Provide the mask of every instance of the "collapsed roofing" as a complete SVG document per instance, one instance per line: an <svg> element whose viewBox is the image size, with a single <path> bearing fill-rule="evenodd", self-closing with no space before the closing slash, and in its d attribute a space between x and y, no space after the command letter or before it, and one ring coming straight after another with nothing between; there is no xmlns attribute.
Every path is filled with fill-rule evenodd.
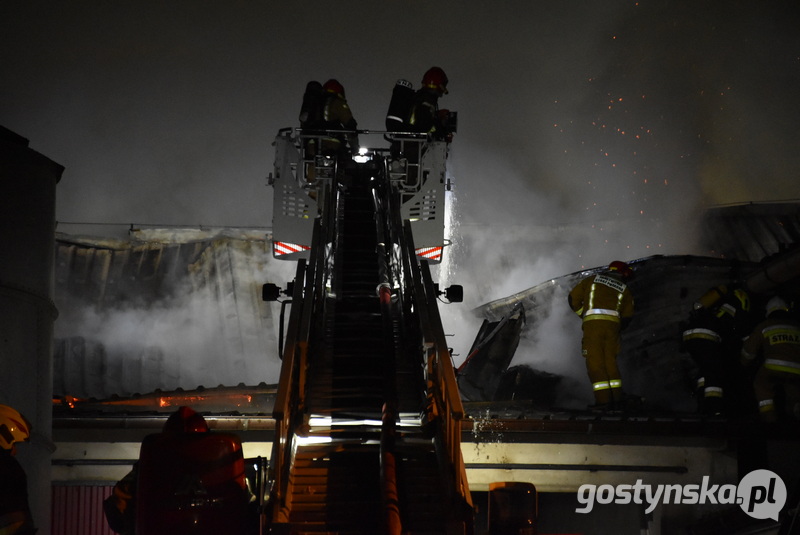
<svg viewBox="0 0 800 535"><path fill-rule="evenodd" d="M697 376L695 364L680 348L682 326L695 300L711 287L732 282L743 282L752 295L754 310L761 310L765 299L776 293L797 298L800 294L800 207L795 202L724 207L709 211L704 220L705 238L709 250L719 256L655 256L631 262L637 276L629 283L636 300L636 311L632 322L622 333L622 350L618 360L626 392L645 397L647 409L690 412L697 408L692 394ZM459 383L462 394L472 401L528 400L535 406L584 407L591 401L582 367L576 375L550 372L545 362L553 356L540 349L541 339L572 328L577 345L581 328L566 304L566 294L582 278L601 269L597 268L565 275L478 308L475 312L485 320L466 362L462 365ZM557 359L582 363L568 355L556 355ZM524 365L508 366L524 360Z"/></svg>

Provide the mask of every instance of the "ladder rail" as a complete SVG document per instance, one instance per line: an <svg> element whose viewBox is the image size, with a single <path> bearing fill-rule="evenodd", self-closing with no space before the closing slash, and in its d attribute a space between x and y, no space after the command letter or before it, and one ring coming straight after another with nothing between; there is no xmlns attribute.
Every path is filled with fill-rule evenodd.
<svg viewBox="0 0 800 535"><path fill-rule="evenodd" d="M439 431L438 436L446 455L447 472L455 487L456 493L455 499L463 504L464 508L458 508L453 512L458 518L460 510L472 509L473 504L469 490L464 463L461 451L461 422L464 418L464 410L458 390L454 367L452 363L436 301L436 293L427 260L416 257L410 223L407 219L404 223L404 261L407 265L411 278L413 297L419 314L425 351L428 386L428 394Z"/></svg>
<svg viewBox="0 0 800 535"><path fill-rule="evenodd" d="M305 404L309 344L313 331L312 326L321 309L324 298L324 279L326 260L326 242L328 235L325 231L322 218L317 218L313 234L310 260L298 259L289 323L287 327L287 337L283 351L281 374L273 412L276 436L270 461L273 486L269 501L274 522L287 522L290 509L291 485L289 474L292 462L295 431L302 423ZM326 202L335 202L334 195L326 195Z"/></svg>

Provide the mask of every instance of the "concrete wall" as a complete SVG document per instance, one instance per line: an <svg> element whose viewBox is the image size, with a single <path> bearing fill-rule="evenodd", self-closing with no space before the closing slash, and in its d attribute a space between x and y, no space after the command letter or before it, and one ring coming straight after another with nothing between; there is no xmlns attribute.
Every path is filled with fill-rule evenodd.
<svg viewBox="0 0 800 535"><path fill-rule="evenodd" d="M0 250L2 255L0 263L0 403L12 406L24 414L34 426L31 443L19 447L19 459L28 476L28 487L31 505L40 533L50 533L50 459L54 446L51 439L52 407L52 345L53 323L58 313L53 302L53 264L55 209L55 189L63 171L62 167L29 148L26 140L0 126Z"/></svg>

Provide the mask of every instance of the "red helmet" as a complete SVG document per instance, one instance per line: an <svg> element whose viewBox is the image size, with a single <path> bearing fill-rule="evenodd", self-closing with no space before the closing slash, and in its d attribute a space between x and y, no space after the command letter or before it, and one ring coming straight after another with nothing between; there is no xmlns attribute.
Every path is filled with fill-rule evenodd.
<svg viewBox="0 0 800 535"><path fill-rule="evenodd" d="M343 88L342 84L335 79L330 79L323 84L323 89L328 92L338 94L344 97L345 93L344 86Z"/></svg>
<svg viewBox="0 0 800 535"><path fill-rule="evenodd" d="M444 95L448 93L447 87L448 79L443 69L436 67L432 67L423 75L422 86L437 90Z"/></svg>
<svg viewBox="0 0 800 535"><path fill-rule="evenodd" d="M633 275L633 271L627 263L620 261L614 261L609 264L608 269L611 272L615 272L620 274L624 279L628 279Z"/></svg>
<svg viewBox="0 0 800 535"><path fill-rule="evenodd" d="M200 433L209 432L209 428L204 418L188 406L180 406L178 410L171 415L165 423L163 430L166 433Z"/></svg>

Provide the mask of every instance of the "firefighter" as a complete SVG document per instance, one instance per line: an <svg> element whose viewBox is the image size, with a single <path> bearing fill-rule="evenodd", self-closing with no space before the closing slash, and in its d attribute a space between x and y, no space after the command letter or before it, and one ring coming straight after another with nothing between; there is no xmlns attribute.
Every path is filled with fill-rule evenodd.
<svg viewBox="0 0 800 535"><path fill-rule="evenodd" d="M743 365L748 366L759 365L753 383L760 418L764 421L771 422L778 421L782 416L776 408L776 397L783 395L783 414L791 420L800 420L800 320L796 315L792 314L786 301L777 295L769 300L766 307L767 317L755 327L752 333L744 342L741 355Z"/></svg>
<svg viewBox="0 0 800 535"><path fill-rule="evenodd" d="M335 79L330 79L323 84L324 96L322 110L323 125L326 130L347 130L347 133L328 135L322 139L322 154L330 156L344 156L357 153L359 146L358 136L355 132L357 124L345 97L345 88Z"/></svg>
<svg viewBox="0 0 800 535"><path fill-rule="evenodd" d="M112 493L104 502L104 512L110 528L121 535L133 535L135 531L135 524L136 512L135 501L138 473L138 463L135 463L131 471L126 474L114 487ZM174 434L191 433L206 433L210 431L204 417L187 406L181 406L168 418L163 427L162 433Z"/></svg>
<svg viewBox="0 0 800 535"><path fill-rule="evenodd" d="M303 175L308 183L315 183L318 175L326 176L325 172L318 172L318 155L339 161L345 161L350 155L358 153L359 143L356 131L357 123L346 100L344 87L335 79L329 79L323 84L313 81L307 83L299 118L303 135L304 167ZM308 193L312 198L316 198L316 192L312 190ZM346 130L349 132L330 132Z"/></svg>
<svg viewBox="0 0 800 535"><path fill-rule="evenodd" d="M438 99L447 93L448 77L440 67L430 67L423 76L421 88L416 91L414 100L408 118L411 131L428 134L434 140L451 142L454 129L446 122L450 114L448 110L444 109L440 110L438 106Z"/></svg>
<svg viewBox="0 0 800 535"><path fill-rule="evenodd" d="M455 115L444 109L440 110L438 104L439 98L448 92L448 79L443 69L434 66L428 69L422 77L421 87L415 92L411 89L411 84L402 79L396 84L387 118L387 129L391 131L406 131L413 135L397 135L392 138L391 154L394 160L392 164L392 170L405 172L405 186L419 187L420 178L419 167L425 148L424 142L428 140L451 142L456 128Z"/></svg>
<svg viewBox="0 0 800 535"><path fill-rule="evenodd" d="M582 354L585 359L588 375L591 382L595 400L594 408L604 410L624 408L629 400L625 395L622 388L622 381L616 360L620 349L620 332L633 315L634 303L632 294L627 284L633 274L632 269L624 262L614 261L608 267L605 273L595 274L580 281L568 294L568 303L571 308L582 320Z"/></svg>
<svg viewBox="0 0 800 535"><path fill-rule="evenodd" d="M0 405L0 535L24 535L33 534L37 531L34 524L28 501L27 477L23 469L15 457L17 443L30 441L31 425L23 415L11 407L4 405Z"/></svg>
<svg viewBox="0 0 800 535"><path fill-rule="evenodd" d="M742 340L752 328L750 309L750 299L746 291L737 284L715 286L710 289L694 303L686 329L682 333L682 349L689 353L699 368L700 376L697 382L698 407L701 413L713 416L719 416L731 411L736 405L741 405L739 397L743 395L736 380L739 354Z"/></svg>

